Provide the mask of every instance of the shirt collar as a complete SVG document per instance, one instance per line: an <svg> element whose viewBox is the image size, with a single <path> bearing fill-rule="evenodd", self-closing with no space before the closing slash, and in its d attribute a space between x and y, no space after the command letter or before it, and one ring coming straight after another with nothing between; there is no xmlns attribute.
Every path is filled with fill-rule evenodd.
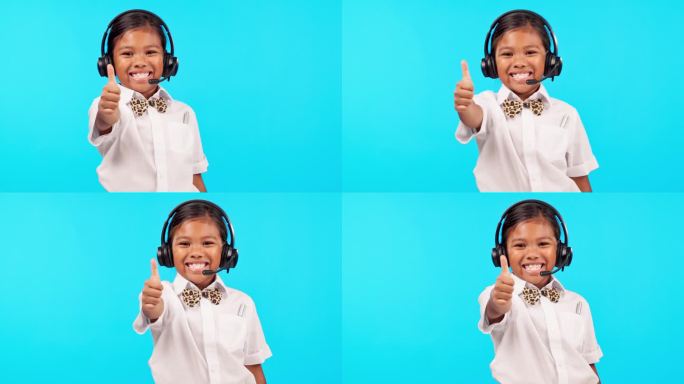
<svg viewBox="0 0 684 384"><path fill-rule="evenodd" d="M126 101L130 100L135 96L138 98L143 98L145 97L141 94L128 88L121 84L119 84L121 91L121 99ZM159 86L157 91L153 94L151 98L155 98L158 97L162 98L167 101L173 101L171 95L161 86Z"/></svg>
<svg viewBox="0 0 684 384"><path fill-rule="evenodd" d="M520 295L525 287L527 286L535 288L537 287L530 283L529 283L513 274L511 275L514 281L514 295ZM559 292L563 293L565 289L558 279L551 275L551 279L545 287L550 288L556 288Z"/></svg>
<svg viewBox="0 0 684 384"><path fill-rule="evenodd" d="M502 84L500 89L497 94L497 103L502 104L505 100L510 99L522 101L515 93ZM536 99L541 99L545 106L546 107L550 105L550 97L543 84L540 84L540 88L527 99L533 100Z"/></svg>
<svg viewBox="0 0 684 384"><path fill-rule="evenodd" d="M180 295L184 289L188 288L199 289L196 285L186 279L181 275L177 273L173 283L173 289L176 294ZM217 288L224 293L228 292L227 291L227 287L218 274L217 273L215 281L210 284L207 288Z"/></svg>

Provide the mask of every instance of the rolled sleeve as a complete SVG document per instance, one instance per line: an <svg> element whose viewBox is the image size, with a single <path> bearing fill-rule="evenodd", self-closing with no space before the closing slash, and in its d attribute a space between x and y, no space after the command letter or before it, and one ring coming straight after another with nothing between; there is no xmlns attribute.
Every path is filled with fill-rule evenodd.
<svg viewBox="0 0 684 384"><path fill-rule="evenodd" d="M248 327L247 332L247 336L244 349L245 353L244 362L245 365L252 365L261 364L272 355L270 348L266 343L263 331L253 301L248 304L249 309L246 318Z"/></svg>
<svg viewBox="0 0 684 384"><path fill-rule="evenodd" d="M598 163L592 152L588 137L586 133L585 129L577 112L574 109L569 124L569 135L570 141L568 147L568 151L566 155L567 167L566 173L568 177L578 177L587 175L592 171L598 168Z"/></svg>
<svg viewBox="0 0 684 384"><path fill-rule="evenodd" d="M208 168L208 161L204 153L198 126L198 123L196 115L192 109L190 109L189 114L189 119L188 123L192 128L193 139L194 144L192 156L193 160L192 169L193 174L200 174L206 172Z"/></svg>
<svg viewBox="0 0 684 384"><path fill-rule="evenodd" d="M588 302L584 299L582 305L586 309L582 314L582 318L584 322L584 331L582 347L581 351L582 355L588 364L594 364L598 362L603 355L602 351L596 339L592 316Z"/></svg>

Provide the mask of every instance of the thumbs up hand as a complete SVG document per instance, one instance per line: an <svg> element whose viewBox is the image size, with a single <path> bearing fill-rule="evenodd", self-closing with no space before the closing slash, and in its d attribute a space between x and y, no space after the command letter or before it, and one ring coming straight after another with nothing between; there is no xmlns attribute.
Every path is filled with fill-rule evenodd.
<svg viewBox="0 0 684 384"><path fill-rule="evenodd" d="M473 103L474 89L474 85L469 72L468 66L466 60L461 60L462 78L457 84L454 94L454 103L455 109L459 112L465 112Z"/></svg>
<svg viewBox="0 0 684 384"><path fill-rule="evenodd" d="M514 289L514 281L509 271L508 266L507 258L504 254L500 256L501 266L501 272L496 281L486 308L486 314L490 324L498 323L506 313L510 311L512 304L512 296Z"/></svg>
<svg viewBox="0 0 684 384"><path fill-rule="evenodd" d="M115 74L114 67L110 64L107 65L108 83L104 86L98 106L98 113L96 119L96 128L102 133L107 133L115 123L119 121L120 115L119 107L120 95L120 89L115 80Z"/></svg>
<svg viewBox="0 0 684 384"><path fill-rule="evenodd" d="M156 262L152 258L151 263L151 275L149 279L145 281L142 293L142 308L143 314L153 322L157 320L162 315L164 308L164 303L162 297L163 286L160 279Z"/></svg>

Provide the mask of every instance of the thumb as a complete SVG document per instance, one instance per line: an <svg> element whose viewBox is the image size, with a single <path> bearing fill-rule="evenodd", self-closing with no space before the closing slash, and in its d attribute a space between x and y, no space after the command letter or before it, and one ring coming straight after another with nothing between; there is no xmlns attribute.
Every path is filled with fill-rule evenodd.
<svg viewBox="0 0 684 384"><path fill-rule="evenodd" d="M507 258L505 255L501 255L500 258L501 267L502 269L501 274L504 275L508 275L510 274L509 269Z"/></svg>
<svg viewBox="0 0 684 384"><path fill-rule="evenodd" d="M461 60L462 77L465 81L466 80L472 81L469 71L467 61L465 60Z"/></svg>
<svg viewBox="0 0 684 384"><path fill-rule="evenodd" d="M158 267L156 261L153 259L150 260L151 266L151 278L153 278L157 280L161 280L160 279L158 271Z"/></svg>
<svg viewBox="0 0 684 384"><path fill-rule="evenodd" d="M109 82L114 83L115 83L115 72L114 68L112 64L108 64L107 67L107 75Z"/></svg>

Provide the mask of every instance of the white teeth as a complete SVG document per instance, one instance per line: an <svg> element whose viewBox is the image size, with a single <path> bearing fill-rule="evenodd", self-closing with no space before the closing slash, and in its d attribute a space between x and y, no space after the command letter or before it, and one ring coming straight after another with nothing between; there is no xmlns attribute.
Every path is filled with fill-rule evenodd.
<svg viewBox="0 0 684 384"><path fill-rule="evenodd" d="M204 270L205 266L206 268L206 263L186 263L187 267L192 271L199 271Z"/></svg>
<svg viewBox="0 0 684 384"><path fill-rule="evenodd" d="M531 272L540 270L542 266L542 264L527 264L529 265L525 265L524 268L525 270Z"/></svg>
<svg viewBox="0 0 684 384"><path fill-rule="evenodd" d="M150 73L151 72L146 72L144 73L135 73L131 75L132 78L137 79L143 79L149 77Z"/></svg>
<svg viewBox="0 0 684 384"><path fill-rule="evenodd" d="M526 78L530 77L530 73L516 73L511 75L514 79L518 80L522 79L526 79Z"/></svg>

